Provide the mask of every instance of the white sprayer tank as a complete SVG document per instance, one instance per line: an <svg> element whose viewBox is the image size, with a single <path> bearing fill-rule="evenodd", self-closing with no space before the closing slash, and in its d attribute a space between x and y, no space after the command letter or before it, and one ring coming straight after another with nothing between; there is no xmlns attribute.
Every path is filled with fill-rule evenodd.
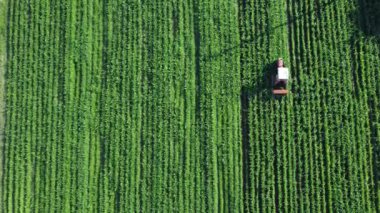
<svg viewBox="0 0 380 213"><path fill-rule="evenodd" d="M280 67L276 70L278 71L277 76L277 80L282 80L287 81L289 78L289 69L285 67Z"/></svg>

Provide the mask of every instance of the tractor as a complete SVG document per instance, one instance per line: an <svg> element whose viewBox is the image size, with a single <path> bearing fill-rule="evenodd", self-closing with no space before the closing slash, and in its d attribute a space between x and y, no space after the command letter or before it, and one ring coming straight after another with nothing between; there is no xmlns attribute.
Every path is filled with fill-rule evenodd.
<svg viewBox="0 0 380 213"><path fill-rule="evenodd" d="M275 74L273 77L273 89L272 91L274 95L279 96L285 96L288 94L287 85L289 78L289 69L286 67L282 58L279 58L277 61L277 69Z"/></svg>

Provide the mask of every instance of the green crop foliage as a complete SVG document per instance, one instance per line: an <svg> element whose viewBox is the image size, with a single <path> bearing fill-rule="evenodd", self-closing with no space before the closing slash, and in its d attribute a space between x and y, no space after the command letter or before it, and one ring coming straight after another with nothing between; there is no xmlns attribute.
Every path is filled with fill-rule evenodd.
<svg viewBox="0 0 380 213"><path fill-rule="evenodd" d="M58 1L40 0L20 1L0 0L0 172L0 212L322 212L378 212L380 207L379 169L380 143L380 84L379 80L380 48L377 21L372 18L377 5L376 0L308 0L302 1L280 0L172 0L168 1L134 0L108 0ZM280 56L290 69L289 94L281 99L272 95L272 73Z"/></svg>
<svg viewBox="0 0 380 213"><path fill-rule="evenodd" d="M4 169L5 161L4 155L6 151L4 144L5 137L4 139L5 112L4 114L5 108L5 102L6 98L5 91L5 79L6 57L6 39L7 33L6 35L7 29L6 23L7 12L6 8L7 8L7 1L0 1L0 111L1 109L0 116L0 154L1 152L0 161L0 191L4 191L5 189L3 184L4 176L3 171L4 173L5 167ZM0 193L0 209L4 209L3 198L4 194Z"/></svg>

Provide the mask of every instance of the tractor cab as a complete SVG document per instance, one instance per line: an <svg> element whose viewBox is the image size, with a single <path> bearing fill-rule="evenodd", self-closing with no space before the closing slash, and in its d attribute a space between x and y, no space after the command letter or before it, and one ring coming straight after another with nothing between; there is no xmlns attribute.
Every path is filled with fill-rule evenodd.
<svg viewBox="0 0 380 213"><path fill-rule="evenodd" d="M283 58L282 60L281 58L277 60L277 68L276 73L274 77L273 84L273 94L276 95L286 95L288 94L288 90L286 89L289 78L289 69L284 65Z"/></svg>

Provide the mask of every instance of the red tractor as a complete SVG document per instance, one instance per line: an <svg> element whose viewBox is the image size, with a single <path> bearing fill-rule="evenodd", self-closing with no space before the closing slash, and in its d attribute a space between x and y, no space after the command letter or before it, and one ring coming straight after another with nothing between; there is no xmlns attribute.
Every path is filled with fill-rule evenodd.
<svg viewBox="0 0 380 213"><path fill-rule="evenodd" d="M284 96L288 94L288 90L286 89L288 80L289 78L289 69L285 67L285 66L284 62L282 58L279 58L277 61L277 69L275 75L274 77L273 75L273 94L276 95Z"/></svg>

